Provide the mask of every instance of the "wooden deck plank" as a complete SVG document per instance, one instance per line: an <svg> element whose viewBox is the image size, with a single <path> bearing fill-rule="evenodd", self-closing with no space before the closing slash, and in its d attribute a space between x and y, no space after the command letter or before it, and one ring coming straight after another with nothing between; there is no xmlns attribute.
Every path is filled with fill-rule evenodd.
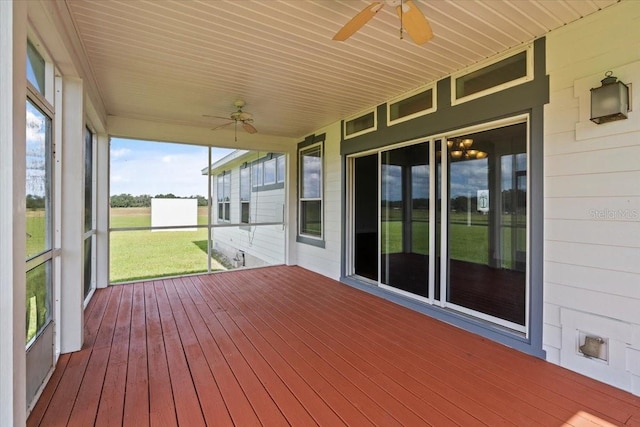
<svg viewBox="0 0 640 427"><path fill-rule="evenodd" d="M421 321L420 315L407 309L399 311L382 300L374 299L375 309L381 319L366 317L369 329L374 333L387 323L394 323L398 330L398 337L404 336L403 345L414 343L431 347L446 348L446 358L457 358L458 363L475 366L474 374L484 373L488 381L497 380L503 388L509 388L516 399L526 396L528 402L537 402L539 407L545 411L558 410L554 416L563 418L567 415L575 413L585 407L577 405L557 392L557 381L563 381L564 374L571 373L567 370L521 353L515 353L505 347L466 332L445 327L442 323L430 319L431 327L428 339L418 330L414 328L414 321ZM588 400L594 400L602 404L614 399L616 406L616 418L607 417L600 411L589 408L591 412L610 422L619 423L628 417L628 413L617 411L620 401L601 390L612 389L628 398L629 394L578 375L581 380L599 387L599 397L595 399L590 395ZM560 371L563 375L558 378L547 375L547 381L541 380L539 374L530 375L534 364L543 364L545 371L556 372ZM512 365L517 362L521 368L517 377L503 367ZM326 304L330 306L342 297L334 296L332 300ZM394 314L392 318L385 318L385 309ZM362 309L362 313L370 312L371 306ZM585 392L579 386L576 392L581 393ZM558 406L558 402L565 403L564 407ZM355 305L360 304L363 300L356 300ZM461 342L467 345L457 345ZM523 381L531 380L529 384ZM500 359L504 354L504 360Z"/></svg>
<svg viewBox="0 0 640 427"><path fill-rule="evenodd" d="M221 315L223 320L227 317L225 313L221 312L215 314L231 340L247 362L256 377L269 392L274 403L285 416L289 422L295 425L310 425L314 424L313 420L286 387L269 367L257 355L255 351L248 343L244 336L228 322L221 321ZM195 284L193 281L189 281L190 289L194 299L182 299L183 305L188 303L188 309L192 323L204 321L195 313L197 312L196 303L204 304L205 300L200 293L196 291Z"/></svg>
<svg viewBox="0 0 640 427"><path fill-rule="evenodd" d="M415 372L399 369L394 365L399 361L405 361L407 366L417 363L419 359L408 360L406 355L402 357L401 353L406 353L406 348L392 345L394 343L384 341L384 337L367 339L371 332L362 327L362 322L349 323L347 319L338 315L347 313L343 310L334 317L329 317L326 332L332 339L336 339L344 349L353 348L364 361L372 362L376 361L380 371L387 371L396 382L385 381L385 389L396 390L393 394L397 396L404 396L407 402L411 402L411 406L419 409L429 421L439 425L444 422L454 422L460 425L469 425L480 424L480 420L491 425L505 424L506 420L498 414L487 410L483 405L468 398L452 385L440 380L437 375L429 375L425 380ZM321 317L317 321L327 320L325 316L332 312L332 307L325 306L319 313ZM313 307L300 307L300 313L310 316L315 311ZM473 408L474 417L460 408L461 403L465 407ZM446 421L436 418L436 413L441 413L450 419ZM418 397L429 396L428 401L422 400ZM286 304L296 304L293 300ZM357 341L354 337L360 337Z"/></svg>
<svg viewBox="0 0 640 427"><path fill-rule="evenodd" d="M127 377L127 367L131 326L133 286L122 286L120 301L112 343L112 347L106 369L105 378L95 423L95 427L117 427L122 425L123 421L125 389Z"/></svg>
<svg viewBox="0 0 640 427"><path fill-rule="evenodd" d="M399 406L399 402L387 393L360 371L348 369L346 364L339 354L298 325L283 317L281 313L265 310L265 314L270 316L270 322L273 328L277 328L276 332L292 343L299 356L313 361L314 368L330 382L336 384L338 388L359 406L364 409L365 415L377 424L386 425L400 425L409 420L415 425L424 422ZM245 291L242 298L252 298L252 292ZM257 299L252 302L258 303ZM401 420L397 419L397 415Z"/></svg>
<svg viewBox="0 0 640 427"><path fill-rule="evenodd" d="M214 338L211 334L204 320L206 318L214 317L214 313L209 308L206 304L197 304L197 312L190 306L187 307L187 313L189 317L199 341L210 369L214 374L214 379L226 408L232 421L235 425L250 426L257 426L261 424L247 396L244 392L230 367L221 352ZM223 417L222 421L227 421Z"/></svg>
<svg viewBox="0 0 640 427"><path fill-rule="evenodd" d="M289 324L298 324L307 334L316 338L340 357L336 359L331 358L329 363L331 363L341 370L350 365L347 370L354 369L370 380L371 384L365 387L371 398L377 401L382 407L382 401L391 415L404 425L422 425L429 424L444 425L453 423L434 408L430 420L418 417L409 407L401 407L406 403L410 402L415 403L418 399L402 387L397 387L395 383L381 371L369 363L367 358L352 352L333 338L330 334L325 334L324 329L326 324L322 322L314 323L307 321L308 312L302 312L299 317L292 313L296 310L288 310L294 305L283 304L266 293L255 296L254 304L269 304L266 309L271 312L280 311L283 316L281 322ZM373 389L373 384L381 390L385 390L388 395L383 395ZM319 347L314 344L317 352ZM392 401L388 398L392 396Z"/></svg>
<svg viewBox="0 0 640 427"><path fill-rule="evenodd" d="M146 321L146 332L149 376L149 396L150 426L177 425L175 405L165 348L165 344L156 295L156 288L162 288L162 284L158 282L146 282L144 286Z"/></svg>
<svg viewBox="0 0 640 427"><path fill-rule="evenodd" d="M109 289L95 296L97 300L88 313L85 325L85 340L82 350L72 353L66 366L65 373L61 379L53 394L46 410L40 422L40 425L54 425L62 422L62 425L67 425L84 376L99 327L106 309L111 289Z"/></svg>
<svg viewBox="0 0 640 427"><path fill-rule="evenodd" d="M133 293L131 319L131 326L127 367L126 385L123 418L123 426L142 427L150 425L149 397L149 387L146 336L146 326L144 292L144 283L133 284Z"/></svg>
<svg viewBox="0 0 640 427"><path fill-rule="evenodd" d="M314 354L309 354L308 358L302 357L297 350L298 346L302 345L297 338L283 330L264 313L252 316L248 306L255 307L247 297L248 293L241 298L235 298L233 292L222 291L225 284L224 276L220 275L210 279L215 279L215 286L210 286L211 289L216 289L220 298L227 297L231 300L235 300L239 308L244 311L246 317L254 326L259 324L260 332L290 365L339 416L348 425L373 425L372 421L362 412L360 403L363 399L349 399L354 396L344 377L329 369L325 369L321 365L322 360Z"/></svg>
<svg viewBox="0 0 640 427"><path fill-rule="evenodd" d="M290 424L295 425L311 425L316 424L314 420L291 391L287 388L286 384L282 381L247 338L243 331L239 328L230 315L231 312L237 312L237 308L232 310L229 309L225 312L216 313L216 317L228 336L251 368L257 378L268 392L271 398Z"/></svg>
<svg viewBox="0 0 640 427"><path fill-rule="evenodd" d="M442 330L442 325L432 320L434 324L429 342L423 343L432 347L446 348L446 358L454 357L458 359L459 363L478 367L473 371L477 374L484 372L489 380L504 377L505 381L500 381L501 387L512 389L513 396L526 397L527 402L536 402L547 411L555 411L554 416L563 417L567 414L572 414L582 408L556 391L555 381L563 382L562 376L551 375L544 381L539 381L523 386L523 377L516 378L511 374L505 374L504 365L514 363L514 355L505 348L476 336L466 339L474 342L466 347L456 346L455 342L460 342L450 330ZM411 335L417 332L412 330L412 321L400 319L385 319L383 313L386 308L376 307L377 312L381 314L382 319L377 324L373 318L369 327L374 332L385 325L380 322L394 323L399 329L399 335L406 335L405 342L415 341L417 335ZM559 371L565 375L568 371L523 354L518 353L517 360L535 364L540 363L546 368L552 371ZM615 412L621 416L614 419L609 417L596 410L590 410L596 414L612 422L621 422L629 415L624 412ZM521 369L524 377L531 371L528 364L524 364ZM612 398L606 394L600 396L601 400L596 400L601 404ZM403 315L410 318L416 314L407 310ZM480 357L475 357L477 351L483 351ZM436 329L440 329L443 333L439 337ZM540 377L535 375L531 378L536 380ZM454 332L466 334L463 330ZM505 360L499 359L505 353ZM391 307L391 312L396 313L397 311ZM364 311L372 308L368 307L361 309ZM590 380L591 384L601 384ZM614 389L617 394L621 390ZM334 301L340 298L334 296ZM402 325L408 325L401 329Z"/></svg>
<svg viewBox="0 0 640 427"><path fill-rule="evenodd" d="M194 302L187 288L194 286L188 279L173 279L172 284L179 297L178 299L171 286L168 287L168 293L172 309L180 334L188 364L191 371L195 388L203 414L205 419L215 419L217 425L232 425L232 421L215 378L216 372L211 370L200 341L193 326L194 323L204 323L201 318L189 316L187 312L188 310L192 313L196 311L193 307Z"/></svg>
<svg viewBox="0 0 640 427"><path fill-rule="evenodd" d="M43 417L54 394L64 374L71 355L69 352L60 356L58 360L54 371L47 385L43 391L37 403L34 407L29 415L27 422L27 427L34 427L40 425Z"/></svg>
<svg viewBox="0 0 640 427"><path fill-rule="evenodd" d="M101 321L91 353L86 372L79 390L78 395L71 413L69 422L69 426L78 426L80 427L94 424L98 410L99 402L102 391L108 361L119 307L122 288L116 287L111 290L105 311Z"/></svg>
<svg viewBox="0 0 640 427"><path fill-rule="evenodd" d="M640 425L640 398L495 343L303 269L283 266L130 284L97 291L85 312L85 344L82 351L60 357L56 371L28 419L28 426L103 425L195 425L421 425L556 425L579 426Z"/></svg>
<svg viewBox="0 0 640 427"><path fill-rule="evenodd" d="M338 416L287 362L285 358L281 357L275 350L253 325L250 324L245 316L235 316L233 320L236 326L246 337L251 344L273 371L281 379L283 383L306 409L318 425L325 425L338 426L345 423ZM194 288L210 297L207 287L202 287L201 280L194 281ZM294 421L287 417L292 424ZM267 369L258 369L259 372ZM241 350L245 355L246 353L242 348ZM234 306L238 310L238 306Z"/></svg>
<svg viewBox="0 0 640 427"><path fill-rule="evenodd" d="M346 424L362 426L371 424L371 422L360 412L343 396L335 391L329 392L333 387L333 385L315 372L309 362L298 357L296 353L290 348L288 342L283 340L265 323L261 323L261 319L252 319L252 324L270 345L273 350L283 359L290 363L293 370L297 372L306 372L304 380L325 403L333 409ZM201 279L200 286L204 293L208 293L212 298L208 299L208 305L213 307L202 308L204 310L213 310L221 305L230 306L225 300L222 305L213 294L221 295L217 292L218 284L213 284L207 279ZM339 423L334 424L324 424L327 425L339 425ZM205 316L206 311L201 312ZM226 299L223 295L221 299Z"/></svg>
<svg viewBox="0 0 640 427"><path fill-rule="evenodd" d="M156 295L162 327L170 378L172 387L177 420L179 425L188 425L199 426L204 425L204 420L190 369L186 359L185 349L189 346L183 346L179 330L187 325L177 325L176 319L178 315L172 303L177 296L170 280L161 288L156 289Z"/></svg>
<svg viewBox="0 0 640 427"><path fill-rule="evenodd" d="M223 356L250 402L261 423L265 425L288 425L286 419L271 397L257 377L231 338L223 327L218 316L222 315L226 312L218 312L211 316L203 316L204 321Z"/></svg>
<svg viewBox="0 0 640 427"><path fill-rule="evenodd" d="M308 317L315 313L324 319L333 312L336 317L326 325L331 328L330 336L335 337L341 336L344 343L349 343L350 336L359 336L363 346L376 348L376 354L370 353L366 360L375 360L387 355L381 366L390 365L385 369L393 370L393 362L403 361L413 369L405 374L409 377L404 379L405 386L411 384L411 380L422 380L424 385L438 383L438 387L432 389L437 393L444 389L452 389L459 405L459 399L476 395L476 402L467 399L465 406L472 408L477 417L482 413L481 420L492 425L503 423L508 419L510 423L532 425L538 423L556 424L562 420L555 418L545 417L545 413L538 413L536 420L521 416L531 407L519 405L519 400L496 388L473 373L455 374L460 371L459 364L450 359L450 353L443 357L439 354L438 349L428 345L417 345L416 340L404 342L401 346L390 342L380 345L386 337L395 336L393 328L385 324L377 325L373 330L363 323L363 319L351 322L348 317L349 311L334 309L335 304L323 305L323 311L318 311L313 304L306 303L307 298L292 298L285 296L287 304L299 304L297 312L306 313ZM481 384L484 392L478 396L476 389ZM345 333L345 328L350 326L354 329ZM392 375L396 378L403 372L396 372ZM447 378L446 384L437 378ZM485 411L493 407L493 413ZM351 347L357 346L357 342L351 344ZM339 329L332 325L340 325Z"/></svg>

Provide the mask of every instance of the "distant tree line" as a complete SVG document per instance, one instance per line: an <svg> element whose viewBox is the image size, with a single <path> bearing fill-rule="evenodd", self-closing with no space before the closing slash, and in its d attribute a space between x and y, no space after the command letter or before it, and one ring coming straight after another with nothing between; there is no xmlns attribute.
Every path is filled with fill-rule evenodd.
<svg viewBox="0 0 640 427"><path fill-rule="evenodd" d="M130 194L122 194L110 196L110 206L114 208L141 207L151 207L151 198L181 199L198 199L198 206L207 206L207 200L205 197L197 195L186 197L178 197L171 193L165 194L158 194L154 196L148 195L142 195L134 196Z"/></svg>
<svg viewBox="0 0 640 427"><path fill-rule="evenodd" d="M29 209L44 209L45 207L45 202L44 197L40 196L36 196L31 194L27 194L26 197L26 208Z"/></svg>

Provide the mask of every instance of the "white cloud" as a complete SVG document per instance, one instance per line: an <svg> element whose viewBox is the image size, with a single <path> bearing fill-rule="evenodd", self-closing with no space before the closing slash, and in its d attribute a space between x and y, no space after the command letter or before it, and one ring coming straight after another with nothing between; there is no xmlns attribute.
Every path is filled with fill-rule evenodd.
<svg viewBox="0 0 640 427"><path fill-rule="evenodd" d="M130 181L126 178L120 175L111 175L111 180L112 184L115 183L121 183L128 182Z"/></svg>
<svg viewBox="0 0 640 427"><path fill-rule="evenodd" d="M130 153L131 153L131 150L127 148L123 148L115 149L112 148L110 151L111 160L121 158L125 156Z"/></svg>

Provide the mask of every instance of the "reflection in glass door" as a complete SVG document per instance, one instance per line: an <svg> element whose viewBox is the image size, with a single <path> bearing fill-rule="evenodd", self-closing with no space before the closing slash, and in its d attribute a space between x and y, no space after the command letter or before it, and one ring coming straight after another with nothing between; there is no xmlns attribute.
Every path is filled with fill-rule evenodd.
<svg viewBox="0 0 640 427"><path fill-rule="evenodd" d="M358 277L373 280L381 287L429 302L435 305L504 326L514 331L526 333L527 303L528 222L527 207L527 122L521 122L484 131L393 148L354 158L350 161L352 238L350 271Z"/></svg>
<svg viewBox="0 0 640 427"><path fill-rule="evenodd" d="M523 123L468 135L447 141L449 162L448 181L449 208L448 213L448 237L449 271L447 294L447 302L457 308L524 332L526 312L526 225L527 221L526 204L526 170L527 166L526 143L526 124Z"/></svg>
<svg viewBox="0 0 640 427"><path fill-rule="evenodd" d="M429 257L429 143L423 143L381 152L380 202L381 283L416 295L429 297L428 275Z"/></svg>

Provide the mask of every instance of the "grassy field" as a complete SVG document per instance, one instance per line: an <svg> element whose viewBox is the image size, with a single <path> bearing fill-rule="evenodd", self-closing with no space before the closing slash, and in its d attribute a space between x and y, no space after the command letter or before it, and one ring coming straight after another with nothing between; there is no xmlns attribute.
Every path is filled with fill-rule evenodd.
<svg viewBox="0 0 640 427"><path fill-rule="evenodd" d="M449 252L452 259L481 264L489 264L489 216L478 213L472 213L469 217L466 212L455 212L450 214L449 235ZM402 252L402 226L401 215L394 211L390 211L389 220L383 222L381 227L382 249L383 253L397 253ZM412 221L412 245L411 252L424 255L428 255L429 233L428 216L423 212L415 212L412 217L420 219ZM502 267L511 268L512 227L513 215L506 214L502 216L501 245L503 259ZM521 215L521 223L517 226L518 237L521 247L517 249L523 250L526 236L526 223Z"/></svg>
<svg viewBox="0 0 640 427"><path fill-rule="evenodd" d="M207 230L203 228L196 231L115 231L110 233L110 282L118 282L203 272L207 271ZM150 227L150 208L111 208L111 228L130 227ZM206 208L199 208L198 217L198 224L207 224L207 212ZM212 270L224 270L224 266L212 257Z"/></svg>
<svg viewBox="0 0 640 427"><path fill-rule="evenodd" d="M110 282L118 282L145 279L164 276L203 272L207 270L207 230L203 228L196 231L118 231L110 233ZM451 258L484 264L488 263L488 216L476 213L471 214L471 226L467 225L467 213L451 213L451 221L449 229ZM111 213L111 228L140 227L149 227L151 223L150 208L112 208ZM389 210L389 220L383 223L382 232L382 245L384 253L402 252L402 226L399 212ZM27 216L27 252L29 256L42 252L45 246L43 211L30 211ZM427 210L416 210L412 227L413 239L411 251L415 253L428 254L429 231ZM28 319L35 318L30 324L38 324L47 310L40 303L34 312L33 305L34 301L42 301L45 290L40 280L33 278L27 285L27 300L32 302ZM511 239L511 215L504 215L502 219L503 228L502 245L504 254L510 253ZM207 223L207 207L200 207L198 211L198 224L203 225ZM226 268L212 257L212 269L217 270ZM517 229L523 240L525 230L524 226Z"/></svg>
<svg viewBox="0 0 640 427"><path fill-rule="evenodd" d="M47 294L47 282L51 280L47 276L47 262L29 270L26 274L26 281L27 285L26 294L26 342L29 342L47 322L50 316L49 309L50 303Z"/></svg>
<svg viewBox="0 0 640 427"><path fill-rule="evenodd" d="M43 252L46 246L45 229L45 209L27 209L26 222L27 237L26 248L26 254L27 258Z"/></svg>

